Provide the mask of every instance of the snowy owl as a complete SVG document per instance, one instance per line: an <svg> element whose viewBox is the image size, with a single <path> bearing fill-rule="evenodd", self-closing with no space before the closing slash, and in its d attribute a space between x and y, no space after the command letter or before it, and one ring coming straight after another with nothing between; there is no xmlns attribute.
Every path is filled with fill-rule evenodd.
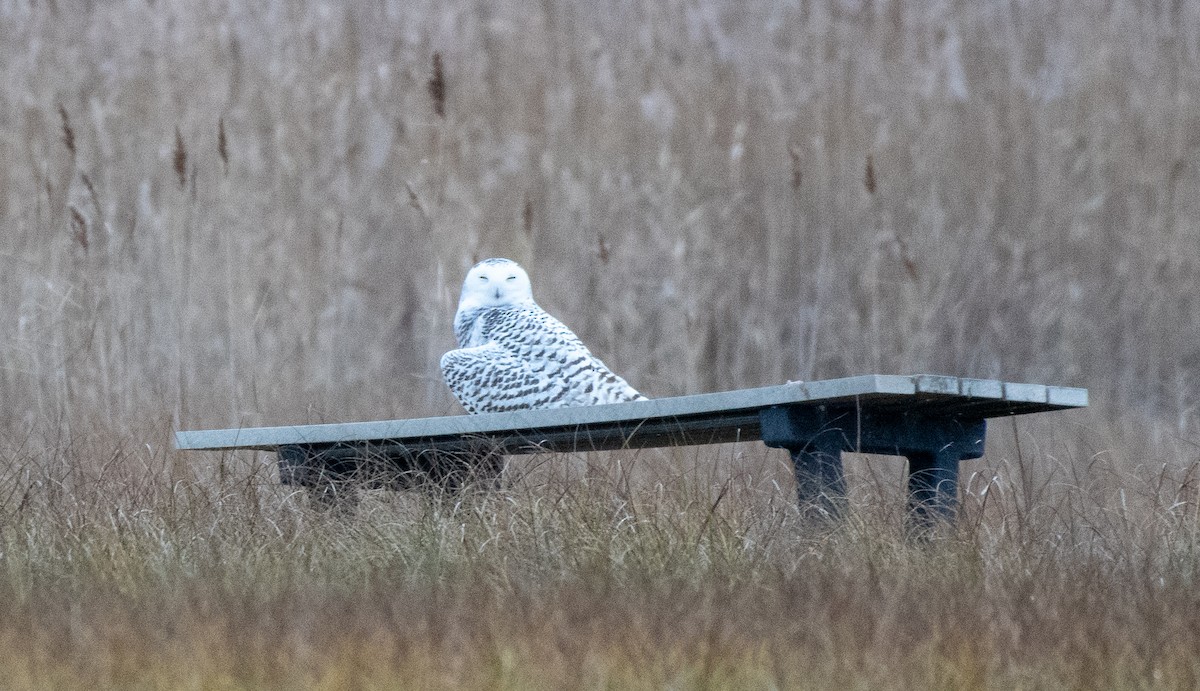
<svg viewBox="0 0 1200 691"><path fill-rule="evenodd" d="M468 412L475 413L596 405L647 399L596 358L569 328L539 307L533 298L529 276L516 262L498 257L482 261L469 270L463 285L453 327L460 348L446 353L440 361L446 384Z"/></svg>

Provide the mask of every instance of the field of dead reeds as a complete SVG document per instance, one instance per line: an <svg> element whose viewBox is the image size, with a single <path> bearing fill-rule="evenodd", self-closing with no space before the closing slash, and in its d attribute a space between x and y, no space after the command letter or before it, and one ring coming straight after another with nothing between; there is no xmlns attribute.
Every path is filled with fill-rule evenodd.
<svg viewBox="0 0 1200 691"><path fill-rule="evenodd" d="M802 2L362 2L0 2L0 541L0 686L7 688L1195 688L1200 681L1200 4L1160 2ZM1089 387L1092 408L993 423L986 458L963 464L962 520L922 543L905 540L900 458L850 457L850 517L837 526L811 524L796 510L786 456L754 445L516 459L500 492L368 493L354 516L322 514L277 481L271 455L175 452L173 429L394 418L458 412L438 372L464 270L484 256L511 256L529 268L537 298L648 396L665 396L858 374L931 372Z"/></svg>

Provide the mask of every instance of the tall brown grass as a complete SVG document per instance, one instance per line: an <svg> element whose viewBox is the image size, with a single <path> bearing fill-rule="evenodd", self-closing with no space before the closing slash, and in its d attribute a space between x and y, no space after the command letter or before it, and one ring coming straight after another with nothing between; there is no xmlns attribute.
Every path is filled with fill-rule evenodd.
<svg viewBox="0 0 1200 691"><path fill-rule="evenodd" d="M0 654L5 686L339 687L356 685L664 687L1195 687L1200 639L1197 413L1200 402L1200 10L1192 3L860 3L663 2L644 3L183 3L0 3L0 392ZM437 415L458 411L437 373L463 272L475 259L508 255L529 267L537 297L637 387L654 397L871 372L932 372L1088 386L1090 410L993 423L987 458L965 464L962 520L926 544L904 541L899 460L851 457L851 518L837 527L811 525L794 509L786 460L755 445L516 459L506 489L458 496L370 493L354 517L323 516L277 482L268 454L181 454L171 449L171 429Z"/></svg>

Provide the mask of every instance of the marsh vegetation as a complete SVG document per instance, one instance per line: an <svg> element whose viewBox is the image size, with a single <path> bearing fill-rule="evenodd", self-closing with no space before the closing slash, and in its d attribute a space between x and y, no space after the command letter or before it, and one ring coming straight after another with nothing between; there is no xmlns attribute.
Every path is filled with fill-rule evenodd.
<svg viewBox="0 0 1200 691"><path fill-rule="evenodd" d="M1070 2L599 3L173 2L32 3L0 0L0 608L0 673L7 688L61 686L225 688L478 687L1194 688L1200 681L1200 290L1200 5L1116 0L1105 10ZM754 445L516 459L501 492L368 494L354 517L323 515L277 481L270 455L174 452L172 429L396 418L458 411L438 374L464 269L485 256L511 256L530 270L536 296L640 391L663 396L874 372L931 372L1089 387L1091 409L992 424L987 457L963 464L963 520L922 544L904 540L899 458L850 458L851 516L837 528L808 524L795 508L786 457Z"/></svg>

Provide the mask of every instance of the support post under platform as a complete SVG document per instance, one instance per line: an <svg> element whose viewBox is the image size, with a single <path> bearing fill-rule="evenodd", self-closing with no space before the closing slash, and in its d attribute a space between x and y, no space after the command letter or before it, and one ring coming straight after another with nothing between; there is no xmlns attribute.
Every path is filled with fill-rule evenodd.
<svg viewBox="0 0 1200 691"><path fill-rule="evenodd" d="M906 414L902 412L865 412L850 404L839 406L777 406L761 410L762 441L769 447L787 449L791 454L795 468L799 502L836 515L845 501L845 483L841 455L842 451L905 456L909 461L909 506L914 518L924 523L940 518L951 519L956 515L959 461L982 456L987 424L981 419Z"/></svg>

